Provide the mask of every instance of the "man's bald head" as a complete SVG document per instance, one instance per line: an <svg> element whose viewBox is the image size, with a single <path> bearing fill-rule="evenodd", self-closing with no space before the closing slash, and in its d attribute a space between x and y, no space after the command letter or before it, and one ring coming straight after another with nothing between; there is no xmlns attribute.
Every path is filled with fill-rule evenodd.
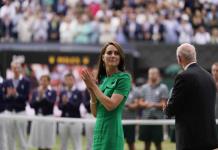
<svg viewBox="0 0 218 150"><path fill-rule="evenodd" d="M196 56L196 51L194 46L188 43L183 43L185 44L181 44L177 49L177 55L178 63L183 66L184 66L192 62L196 62L197 61Z"/></svg>

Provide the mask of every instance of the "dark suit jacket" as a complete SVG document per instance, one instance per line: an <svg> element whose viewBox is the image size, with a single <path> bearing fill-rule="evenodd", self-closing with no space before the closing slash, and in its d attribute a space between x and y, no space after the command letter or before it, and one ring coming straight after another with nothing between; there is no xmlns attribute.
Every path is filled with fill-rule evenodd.
<svg viewBox="0 0 218 150"><path fill-rule="evenodd" d="M20 79L19 78L19 82L17 88L16 86L17 94L19 94L15 97L6 97L5 99L7 110L12 111L21 112L19 111L24 111L26 106L26 102L28 102L29 95L30 89L30 82L28 78L24 77ZM5 81L4 86L5 84L5 89L7 89L9 87L14 87L13 82L13 80L11 79L9 79Z"/></svg>
<svg viewBox="0 0 218 150"><path fill-rule="evenodd" d="M30 102L30 106L34 109L36 114L41 114L45 116L48 115L52 115L53 113L53 108L56 101L56 97L57 97L56 91L50 88L48 88L45 92L43 97L39 97L39 93L37 89L33 91L32 98Z"/></svg>
<svg viewBox="0 0 218 150"><path fill-rule="evenodd" d="M177 150L210 150L218 147L217 136L216 138L215 119L215 106L216 90L215 83L211 75L197 64L196 63L190 65L187 70L178 75L175 80L175 86L174 84L172 95L168 102L168 104L165 111L168 117L175 116L176 120L176 144Z"/></svg>
<svg viewBox="0 0 218 150"><path fill-rule="evenodd" d="M61 111L62 109L62 117L68 117L79 118L81 117L80 110L80 105L82 102L83 97L82 96L82 92L77 89L74 89L72 90L70 95L68 95L66 90L61 91L60 96L60 100L58 106ZM66 95L67 96L69 101L67 102L69 103L64 104L62 98L63 95Z"/></svg>

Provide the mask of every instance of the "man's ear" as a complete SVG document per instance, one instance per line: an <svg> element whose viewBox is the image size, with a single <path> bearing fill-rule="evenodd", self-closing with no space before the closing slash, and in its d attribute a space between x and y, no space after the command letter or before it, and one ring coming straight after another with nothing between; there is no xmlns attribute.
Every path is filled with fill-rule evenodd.
<svg viewBox="0 0 218 150"><path fill-rule="evenodd" d="M181 56L178 55L177 57L178 59L178 64L182 65L182 60Z"/></svg>

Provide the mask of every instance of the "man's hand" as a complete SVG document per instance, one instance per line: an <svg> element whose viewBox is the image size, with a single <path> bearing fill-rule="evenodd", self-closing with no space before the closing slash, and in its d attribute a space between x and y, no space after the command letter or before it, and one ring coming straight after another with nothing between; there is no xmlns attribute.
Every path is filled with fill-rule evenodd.
<svg viewBox="0 0 218 150"><path fill-rule="evenodd" d="M8 87L6 91L6 93L7 97L14 96L18 95L17 94L17 92L15 88L13 87Z"/></svg>
<svg viewBox="0 0 218 150"><path fill-rule="evenodd" d="M167 105L168 104L164 103L162 109L163 112L165 112Z"/></svg>

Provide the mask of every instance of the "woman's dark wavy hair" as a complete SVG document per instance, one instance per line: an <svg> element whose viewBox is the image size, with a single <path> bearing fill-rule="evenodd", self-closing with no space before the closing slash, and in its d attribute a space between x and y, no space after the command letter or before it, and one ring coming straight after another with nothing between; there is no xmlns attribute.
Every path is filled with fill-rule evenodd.
<svg viewBox="0 0 218 150"><path fill-rule="evenodd" d="M103 61L102 58L105 53L106 49L109 45L112 45L116 47L118 51L118 53L120 57L120 62L118 66L118 70L121 71L125 71L125 57L122 49L120 45L116 42L111 41L111 42L106 43L101 50L98 61L97 68L97 78L98 82L101 82L102 77L106 76L106 69Z"/></svg>

